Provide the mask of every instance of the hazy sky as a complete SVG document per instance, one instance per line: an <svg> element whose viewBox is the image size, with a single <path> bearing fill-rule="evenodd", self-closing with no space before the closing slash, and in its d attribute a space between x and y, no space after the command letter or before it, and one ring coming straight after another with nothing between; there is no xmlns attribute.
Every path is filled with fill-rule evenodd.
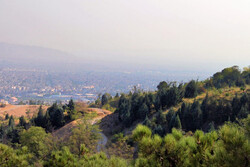
<svg viewBox="0 0 250 167"><path fill-rule="evenodd" d="M246 66L250 64L250 0L0 0L0 41L17 44L34 45L62 50L95 59L103 60L104 59L122 61L136 63L140 61L146 64L150 64L164 66L178 69L182 66L186 69L220 69L224 67L234 65Z"/></svg>

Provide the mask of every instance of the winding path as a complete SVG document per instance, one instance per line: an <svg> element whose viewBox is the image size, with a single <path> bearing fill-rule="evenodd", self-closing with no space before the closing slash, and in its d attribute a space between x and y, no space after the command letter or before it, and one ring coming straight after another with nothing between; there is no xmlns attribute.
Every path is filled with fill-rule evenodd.
<svg viewBox="0 0 250 167"><path fill-rule="evenodd" d="M100 132L98 133L101 135L101 139L98 141L97 148L97 152L101 152L101 150L107 143L108 139L106 135L104 133ZM96 124L97 122L103 118L104 117L96 117L98 118L94 118L91 122L92 125ZM98 112L102 112L105 116L107 111L106 110L98 109L97 108Z"/></svg>
<svg viewBox="0 0 250 167"><path fill-rule="evenodd" d="M98 141L97 150L99 152L100 152L102 147L106 147L105 146L107 143L108 139L102 132L98 132L100 133L102 138Z"/></svg>
<svg viewBox="0 0 250 167"><path fill-rule="evenodd" d="M76 127L78 125L78 121L80 121L80 119L73 121L59 129L52 133L56 136L60 138L66 138L70 136L69 134L71 133L72 128ZM98 113L98 116L89 121L93 125L95 124L104 117L112 113L113 112L109 112L111 111L95 108L89 108L89 112L90 111ZM100 152L103 147L107 144L108 138L106 137L104 133L100 132L98 133L101 135L101 139L98 141L97 148L97 152Z"/></svg>

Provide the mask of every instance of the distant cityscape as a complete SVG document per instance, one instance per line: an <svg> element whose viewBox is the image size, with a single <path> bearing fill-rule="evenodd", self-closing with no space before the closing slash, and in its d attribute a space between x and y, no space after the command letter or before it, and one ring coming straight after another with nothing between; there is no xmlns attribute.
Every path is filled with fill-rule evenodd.
<svg viewBox="0 0 250 167"><path fill-rule="evenodd" d="M45 70L14 68L8 68L10 67L0 69L0 103L23 104L50 104L56 101L63 103L67 102L72 98L72 100L90 102L96 99L99 95L107 92L114 96L117 93L130 91L135 86L140 89L147 90L155 90L159 82L163 80L170 81L178 81L178 75L168 75L157 72L137 72L133 73L129 72L109 72L87 71L75 73L73 72L50 72ZM193 77L188 75L183 77L183 75L179 77L188 79Z"/></svg>
<svg viewBox="0 0 250 167"><path fill-rule="evenodd" d="M14 104L22 103L23 104L27 104L31 102L36 103L41 103L50 104L55 101L66 102L71 98L75 100L86 101L91 101L96 98L97 95L95 91L95 86L93 85L78 84L74 84L67 79L67 76L62 80L53 74L52 75L45 71L36 70L14 69L8 68L0 70L0 102L7 104L9 103Z"/></svg>

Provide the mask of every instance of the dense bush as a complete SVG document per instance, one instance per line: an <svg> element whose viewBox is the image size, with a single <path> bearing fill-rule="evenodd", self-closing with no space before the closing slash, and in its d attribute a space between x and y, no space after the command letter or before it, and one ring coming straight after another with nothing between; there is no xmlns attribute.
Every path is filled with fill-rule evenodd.
<svg viewBox="0 0 250 167"><path fill-rule="evenodd" d="M248 118L243 121L243 127L235 124L229 123L223 126L217 131L213 131L208 133L198 130L192 135L184 135L181 130L172 129L172 133L166 135L165 137L161 137L157 135L151 135L151 131L148 127L140 125L133 131L133 137L138 143L139 148L138 153L139 157L135 162L135 166L142 166L140 167L149 166L219 166L217 167L226 166L231 167L240 166L248 166L250 162L250 149L249 136L250 114Z"/></svg>
<svg viewBox="0 0 250 167"><path fill-rule="evenodd" d="M244 84L249 84L250 78L250 68L243 68L245 69L241 72L238 66L235 66L227 68L224 69L220 72L215 73L210 79L206 81L206 87L211 87L213 86L217 88L220 88L228 86L230 87L232 86L236 86L241 87L246 85Z"/></svg>

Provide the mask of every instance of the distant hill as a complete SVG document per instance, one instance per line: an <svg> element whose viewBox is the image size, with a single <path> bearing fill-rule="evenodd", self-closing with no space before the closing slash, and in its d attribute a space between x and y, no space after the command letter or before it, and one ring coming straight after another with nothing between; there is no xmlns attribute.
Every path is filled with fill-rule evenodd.
<svg viewBox="0 0 250 167"><path fill-rule="evenodd" d="M49 69L47 68L59 69L63 69L67 68L69 69L76 66L76 64L79 64L79 60L75 56L68 53L53 49L34 46L17 45L15 44L1 43L0 41L0 67L14 67L35 68L44 68Z"/></svg>
<svg viewBox="0 0 250 167"><path fill-rule="evenodd" d="M31 118L34 114L37 114L38 110L38 108L41 106L37 105L15 105L7 104L9 105L4 106L6 107L0 108L0 115L1 117L5 117L6 114L9 114L9 116L13 115L13 116L18 118L19 117L24 116L26 117L28 113ZM46 110L47 110L48 106L43 106L43 109Z"/></svg>
<svg viewBox="0 0 250 167"><path fill-rule="evenodd" d="M95 59L90 59L94 53L87 53L83 56L76 56L73 54L54 49L41 47L37 46L31 46L15 44L11 44L2 42L0 42L0 68L6 67L17 68L26 68L24 69L31 68L40 69L52 71L68 72L91 71L101 71L99 72L107 71L111 72L116 71L121 71L130 69L131 71L131 67L129 64L121 65L124 63L118 64L112 62ZM108 55L103 55L104 57Z"/></svg>

